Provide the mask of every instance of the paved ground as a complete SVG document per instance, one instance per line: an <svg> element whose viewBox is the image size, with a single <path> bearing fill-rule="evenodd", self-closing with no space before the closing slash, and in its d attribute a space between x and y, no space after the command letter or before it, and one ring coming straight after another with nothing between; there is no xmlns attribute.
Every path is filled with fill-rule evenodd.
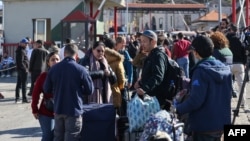
<svg viewBox="0 0 250 141"><path fill-rule="evenodd" d="M4 99L0 99L0 141L40 141L41 139L41 132L39 124L37 120L33 118L33 115L32 115L30 103L27 104L17 103L14 102L15 98L15 93L16 77L12 77L8 78L0 78L0 91L5 97Z"/></svg>
<svg viewBox="0 0 250 141"><path fill-rule="evenodd" d="M31 108L30 104L14 103L15 95L15 90L16 77L11 77L9 78L0 78L0 91L5 97L5 99L0 99L0 141L40 141L41 139L41 132L40 127L38 121L34 119L32 114L31 112ZM239 117L236 118L236 124L250 124L250 113L244 113L242 109L240 109ZM237 98L233 98L232 101L232 108L233 110L236 106L237 102ZM247 84L246 87L248 92L247 93L248 102L250 106L250 103L249 84ZM232 115L233 117L233 112Z"/></svg>

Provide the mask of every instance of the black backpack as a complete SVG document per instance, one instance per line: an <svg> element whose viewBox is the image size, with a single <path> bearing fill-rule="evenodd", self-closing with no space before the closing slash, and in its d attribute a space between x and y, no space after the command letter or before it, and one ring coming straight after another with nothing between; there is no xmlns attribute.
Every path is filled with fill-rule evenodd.
<svg viewBox="0 0 250 141"><path fill-rule="evenodd" d="M183 89L183 79L185 78L185 74L182 68L178 66L178 64L174 60L167 58L166 65L167 65L167 69L164 78L165 76L165 81L167 88L167 93L166 97L168 100L172 100L176 95L179 91Z"/></svg>

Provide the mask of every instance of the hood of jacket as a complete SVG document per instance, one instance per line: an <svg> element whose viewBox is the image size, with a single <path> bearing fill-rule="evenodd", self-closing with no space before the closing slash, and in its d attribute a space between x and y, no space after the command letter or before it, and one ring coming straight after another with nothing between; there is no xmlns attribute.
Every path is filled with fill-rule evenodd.
<svg viewBox="0 0 250 141"><path fill-rule="evenodd" d="M213 57L209 57L209 58L201 60L198 64L196 69L201 69L204 73L205 74L201 76L206 78L203 79L214 79L215 81L215 82L219 83L223 82L224 78L231 74L230 67L221 62L222 61L217 60Z"/></svg>
<svg viewBox="0 0 250 141"><path fill-rule="evenodd" d="M105 49L105 56L109 64L117 61L118 62L122 61L123 63L124 58L120 53L112 49L106 48Z"/></svg>

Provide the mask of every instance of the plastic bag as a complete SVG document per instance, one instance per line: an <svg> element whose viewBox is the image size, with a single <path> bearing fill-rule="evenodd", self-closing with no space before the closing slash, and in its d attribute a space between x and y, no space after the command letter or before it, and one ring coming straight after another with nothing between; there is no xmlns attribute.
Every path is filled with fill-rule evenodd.
<svg viewBox="0 0 250 141"><path fill-rule="evenodd" d="M149 117L159 111L160 111L160 106L158 101L156 97L153 97L146 95L145 94L143 99L142 99L136 94L134 98L128 103L127 114L129 121L129 131L131 132L135 131L139 131L143 129L144 125Z"/></svg>

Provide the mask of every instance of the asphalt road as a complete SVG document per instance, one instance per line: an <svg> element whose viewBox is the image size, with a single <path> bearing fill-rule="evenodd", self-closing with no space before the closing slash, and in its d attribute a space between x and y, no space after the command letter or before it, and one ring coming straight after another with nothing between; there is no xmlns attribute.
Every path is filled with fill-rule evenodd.
<svg viewBox="0 0 250 141"><path fill-rule="evenodd" d="M5 97L4 99L0 99L0 141L40 141L41 139L41 131L40 126L37 120L32 115L30 103L27 104L17 103L14 102L15 98L15 93L16 77L12 77L8 78L0 78L0 91ZM242 108L241 110L240 108L239 116L235 118L237 119L236 120L235 124L250 124L250 113L245 113ZM249 84L248 82L246 86L247 92L247 100L249 107L250 105L250 101ZM232 108L233 110L236 106L238 100L237 98L233 98L232 101ZM232 116L233 118L233 114L232 112Z"/></svg>

